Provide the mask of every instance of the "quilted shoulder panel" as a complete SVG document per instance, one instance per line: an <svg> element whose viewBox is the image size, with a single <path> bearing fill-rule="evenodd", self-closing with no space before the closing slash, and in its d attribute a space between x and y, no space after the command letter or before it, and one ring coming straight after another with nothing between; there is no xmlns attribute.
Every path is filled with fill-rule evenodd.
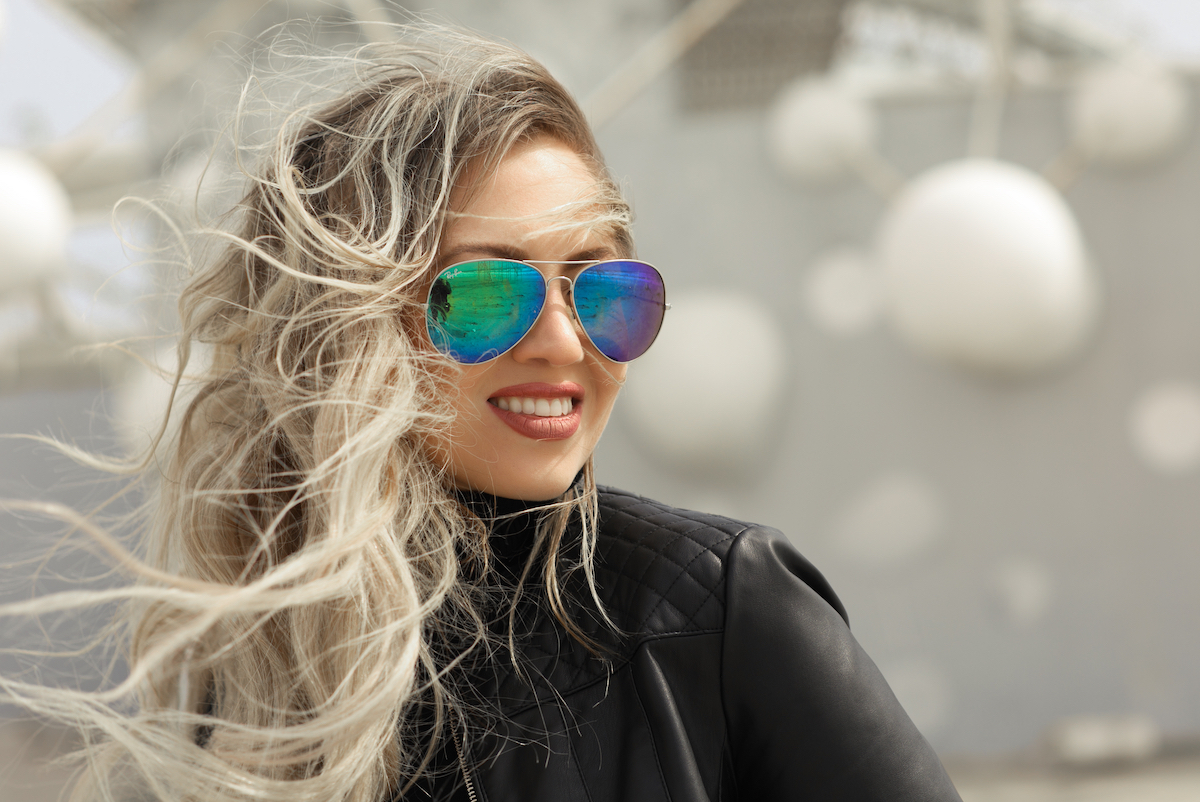
<svg viewBox="0 0 1200 802"><path fill-rule="evenodd" d="M596 659L578 642L567 635L548 612L536 605L528 609L531 627L520 639L524 679L513 672L505 660L493 664L471 683L510 717L547 703L556 703L568 694L595 683L607 683L609 670L622 667L642 642L659 637L717 631L723 627L725 611L725 561L737 536L752 525L713 515L678 509L623 491L601 488L595 565L597 589L605 608L624 636L616 636L607 625L584 612L591 604L579 573L568 590L580 604L580 623L587 634L612 648L610 665Z"/></svg>
<svg viewBox="0 0 1200 802"><path fill-rule="evenodd" d="M723 517L675 508L631 493L602 487L600 491L600 531L597 545L596 574L606 605L621 629L633 636L635 643L648 637L719 630L723 624L725 599L725 558L736 537L752 525Z"/></svg>

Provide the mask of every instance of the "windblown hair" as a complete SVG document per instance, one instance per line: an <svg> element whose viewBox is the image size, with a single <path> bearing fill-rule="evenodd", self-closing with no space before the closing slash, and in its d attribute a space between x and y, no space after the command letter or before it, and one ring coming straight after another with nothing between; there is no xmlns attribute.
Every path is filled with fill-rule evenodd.
<svg viewBox="0 0 1200 802"><path fill-rule="evenodd" d="M179 376L198 374L188 357L197 343L211 354L188 401L177 403L163 462L148 454L143 466L157 478L144 547L123 557L139 581L118 595L128 601L130 677L114 688L88 697L5 681L8 698L82 728L93 742L79 795L113 800L135 788L154 799L382 801L420 778L439 742L462 719L465 702L446 677L462 655L491 645L479 582L489 560L486 525L459 498L432 445L446 436L451 419L448 399L459 368L428 345L422 327L422 301L451 210L451 193L472 175L489 175L512 146L540 135L563 141L595 168L596 184L581 225L600 227L619 252L630 253L629 210L606 171L582 111L541 65L517 50L458 32L406 31L410 44L371 45L352 56L331 100L293 109L254 165L245 168L248 190L222 226L206 233L221 241L206 264L196 266L180 298ZM569 633L586 641L561 599L567 573L582 569L590 585L597 496L589 462L580 481L543 512L527 574ZM582 522L582 538L565 538L570 518Z"/></svg>

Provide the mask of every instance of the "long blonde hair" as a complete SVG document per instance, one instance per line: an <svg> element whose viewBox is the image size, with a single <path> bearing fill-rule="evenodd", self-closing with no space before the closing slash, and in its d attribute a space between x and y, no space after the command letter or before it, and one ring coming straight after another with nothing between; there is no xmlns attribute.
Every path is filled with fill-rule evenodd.
<svg viewBox="0 0 1200 802"><path fill-rule="evenodd" d="M584 115L569 94L539 63L512 48L463 33L425 29L402 32L411 43L372 46L353 54L330 99L293 108L246 175L249 189L211 237L220 243L207 263L196 267L180 297L179 376L197 374L191 349L201 343L212 353L187 404L178 404L161 470L151 452L143 462L155 490L142 548L121 555L139 581L118 595L128 604L130 678L101 694L69 694L3 679L7 698L80 727L92 742L80 796L115 799L134 790L161 799L378 801L405 787L424 772L443 726L465 704L446 675L473 644L492 649L478 577L488 564L487 528L461 501L429 446L450 424L446 386L455 380L455 366L423 341L419 291L427 281L450 209L450 194L471 167L486 176L512 146L539 134L558 138L596 168L593 225L603 225L621 251L630 251L629 210L606 171ZM589 461L581 480L541 516L534 556L546 605L580 639L561 598L565 572L582 568L594 592L591 564L597 498ZM566 537L570 518L581 524L582 537ZM466 645L458 655L438 646L448 641Z"/></svg>

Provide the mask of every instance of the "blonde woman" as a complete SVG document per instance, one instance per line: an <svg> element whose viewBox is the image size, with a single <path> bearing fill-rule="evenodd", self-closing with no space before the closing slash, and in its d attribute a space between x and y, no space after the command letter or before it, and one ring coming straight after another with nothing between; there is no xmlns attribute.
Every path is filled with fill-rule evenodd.
<svg viewBox="0 0 1200 802"><path fill-rule="evenodd" d="M820 574L773 531L595 486L591 459L632 361L651 346L668 307L659 271L633 257L629 213L574 99L538 64L516 50L462 34L444 33L362 54L335 100L297 110L278 133L223 233L220 253L194 274L181 297L183 356L198 342L213 352L194 397L173 412L180 418L158 486L144 552L123 557L140 581L128 591L131 677L102 696L71 696L6 680L10 698L80 726L94 741L80 795L177 800L555 800L957 800L942 767L849 632L843 608Z"/></svg>

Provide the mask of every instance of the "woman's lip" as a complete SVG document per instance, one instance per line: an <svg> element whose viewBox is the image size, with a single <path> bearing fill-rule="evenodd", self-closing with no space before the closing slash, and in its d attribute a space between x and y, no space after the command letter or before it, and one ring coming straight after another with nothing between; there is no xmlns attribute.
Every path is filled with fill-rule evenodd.
<svg viewBox="0 0 1200 802"><path fill-rule="evenodd" d="M573 436L580 426L582 405L576 402L570 412L564 415L548 417L542 417L503 410L493 404L487 405L502 421L517 433L535 440L562 440ZM526 394L525 397L542 397ZM515 388L505 388L506 391Z"/></svg>
<svg viewBox="0 0 1200 802"><path fill-rule="evenodd" d="M554 384L535 382L506 387L492 392L489 396L489 400L502 397L539 398L557 398L570 397L577 402L583 400L585 392L582 386L572 382L565 382Z"/></svg>

